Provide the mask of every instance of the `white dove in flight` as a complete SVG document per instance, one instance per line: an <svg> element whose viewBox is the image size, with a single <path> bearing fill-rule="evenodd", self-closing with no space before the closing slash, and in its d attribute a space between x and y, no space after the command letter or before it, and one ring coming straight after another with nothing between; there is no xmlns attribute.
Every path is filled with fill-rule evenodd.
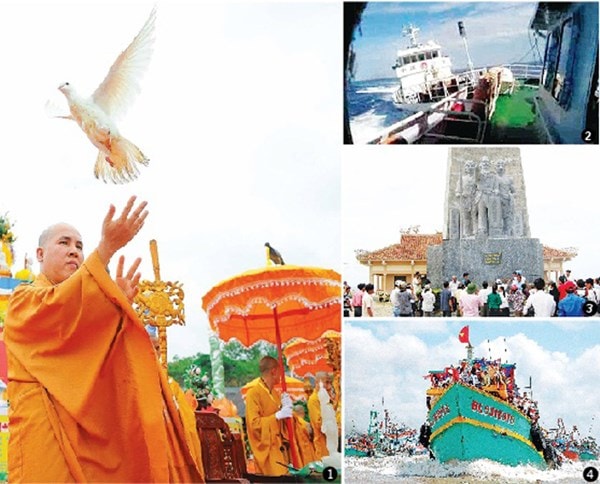
<svg viewBox="0 0 600 484"><path fill-rule="evenodd" d="M82 97L67 81L58 88L66 97L71 115L59 117L76 121L89 139L99 150L94 169L95 176L105 182L122 183L134 180L139 174L137 163L147 165L149 161L139 148L120 134L116 126L115 122L126 110L140 90L139 82L150 61L154 39L154 31L156 12L155 7L140 31L125 50L116 59L104 80L90 97Z"/></svg>

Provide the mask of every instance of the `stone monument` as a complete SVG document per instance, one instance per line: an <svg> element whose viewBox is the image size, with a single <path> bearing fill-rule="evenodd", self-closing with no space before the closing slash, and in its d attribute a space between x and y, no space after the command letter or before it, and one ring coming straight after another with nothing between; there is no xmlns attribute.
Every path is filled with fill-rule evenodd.
<svg viewBox="0 0 600 484"><path fill-rule="evenodd" d="M463 148L450 148L446 182L445 213L442 245L428 247L427 264L427 274L432 283L438 287L453 275L461 277L464 272L469 272L471 280L480 285L483 280L490 282L511 277L514 270L520 270L529 282L543 275L543 248L539 240L531 238L527 209L524 181L519 148L494 148L467 147Z"/></svg>

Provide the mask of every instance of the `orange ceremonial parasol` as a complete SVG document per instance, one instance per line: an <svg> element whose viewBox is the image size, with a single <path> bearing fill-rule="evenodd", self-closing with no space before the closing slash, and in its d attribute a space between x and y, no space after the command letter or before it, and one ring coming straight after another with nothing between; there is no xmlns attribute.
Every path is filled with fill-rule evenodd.
<svg viewBox="0 0 600 484"><path fill-rule="evenodd" d="M285 265L276 265L248 271L219 283L210 290L203 298L203 308L207 314L211 327L218 335L220 339L226 342L234 337L247 347L261 340L277 344L282 390L287 391L284 375L282 351L282 343L296 337L308 339L317 339L328 330L341 331L341 276L334 270L320 268ZM288 430L292 452L292 464L298 469L298 460L293 442L292 421L287 419Z"/></svg>
<svg viewBox="0 0 600 484"><path fill-rule="evenodd" d="M283 351L286 358L287 364L294 374L300 377L310 374L314 376L319 372L333 372L339 370L340 362L339 346L340 338L340 333L335 331L328 331L317 340L311 341L299 338L286 345Z"/></svg>

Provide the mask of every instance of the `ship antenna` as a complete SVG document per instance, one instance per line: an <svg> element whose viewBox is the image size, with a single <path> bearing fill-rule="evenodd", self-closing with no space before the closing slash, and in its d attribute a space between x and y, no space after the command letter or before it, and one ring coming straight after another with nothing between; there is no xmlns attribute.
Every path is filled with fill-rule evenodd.
<svg viewBox="0 0 600 484"><path fill-rule="evenodd" d="M529 397L532 401L533 399L532 380L531 375L529 378L529 386L523 388L531 390L530 391L530 393Z"/></svg>
<svg viewBox="0 0 600 484"><path fill-rule="evenodd" d="M420 29L416 27L412 24L407 25L409 26L403 28L403 31L402 31L405 36L409 37L410 43L409 47L416 47L420 44L418 44L416 35L419 31Z"/></svg>
<svg viewBox="0 0 600 484"><path fill-rule="evenodd" d="M458 24L459 33L463 41L465 48L467 59L468 67L470 71L471 77L472 82L476 82L475 81L474 67L469 53L467 41L466 31L464 27L464 23L461 21L459 21Z"/></svg>

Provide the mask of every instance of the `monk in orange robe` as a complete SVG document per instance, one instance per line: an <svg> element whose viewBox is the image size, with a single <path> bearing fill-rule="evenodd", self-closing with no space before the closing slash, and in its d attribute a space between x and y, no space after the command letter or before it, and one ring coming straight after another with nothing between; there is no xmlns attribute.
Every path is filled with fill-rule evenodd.
<svg viewBox="0 0 600 484"><path fill-rule="evenodd" d="M186 443L185 434L165 374L159 366L152 345L142 324L130 305L138 290L140 258L136 260L127 273L123 274L124 257L119 258L115 280L110 277L106 268L112 256L135 236L141 228L147 215L145 201L134 208L135 197L131 197L120 216L115 219L115 208L112 204L103 222L100 244L84 261L82 238L75 228L66 224L53 225L41 234L37 256L42 271L33 284L19 286L11 297L5 324L5 337L8 359L8 382L10 435L8 451L8 469L11 482L191 482L204 480Z"/></svg>
<svg viewBox="0 0 600 484"><path fill-rule="evenodd" d="M305 410L303 404L297 404L293 406L294 418L294 429L295 441L299 450L299 454L300 459L304 465L311 462L317 461L314 446L312 440L312 428L309 422L305 420Z"/></svg>
<svg viewBox="0 0 600 484"><path fill-rule="evenodd" d="M258 384L251 386L246 395L246 423L249 441L253 456L256 474L268 476L280 476L288 474L287 466L290 462L288 447L287 431L284 419L291 418L293 414L291 398L286 394L281 395L273 389L280 378L280 372L277 360L269 356L264 356L259 363L259 369L261 376Z"/></svg>

